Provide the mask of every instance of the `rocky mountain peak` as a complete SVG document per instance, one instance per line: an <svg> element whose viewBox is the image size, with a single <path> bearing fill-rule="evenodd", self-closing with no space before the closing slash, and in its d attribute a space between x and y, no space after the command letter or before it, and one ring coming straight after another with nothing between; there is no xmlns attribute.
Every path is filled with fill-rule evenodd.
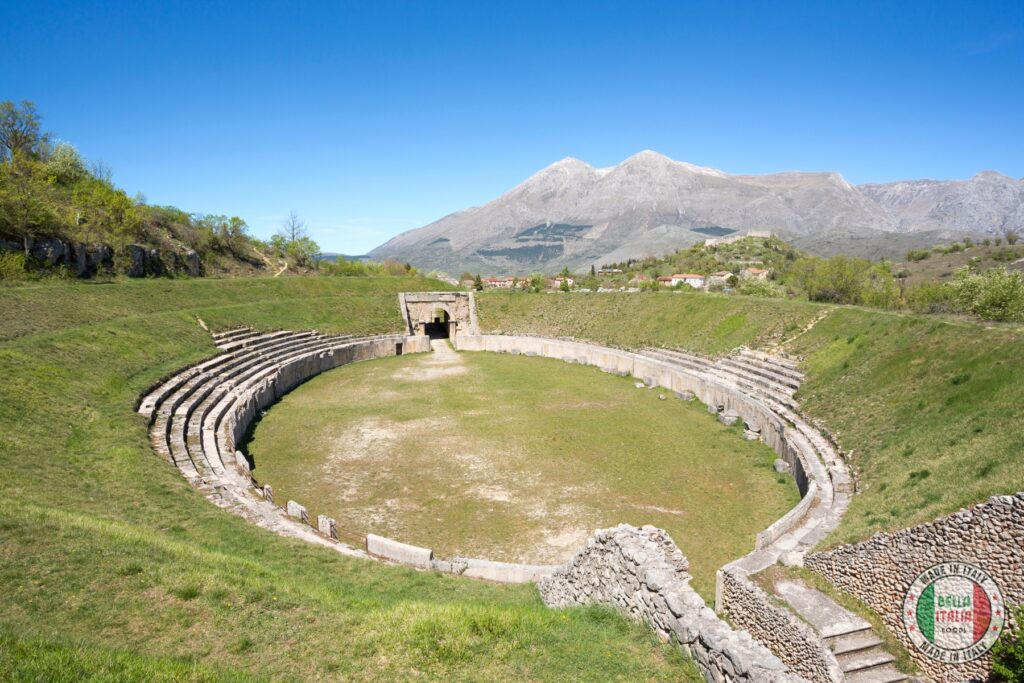
<svg viewBox="0 0 1024 683"><path fill-rule="evenodd" d="M466 269L495 274L524 274L537 271L553 272L563 267L580 268L633 258L661 255L708 238L751 230L770 231L809 251L826 254L840 252L894 256L914 248L971 235L997 235L1009 230L1024 231L1024 184L994 171L984 171L965 181L909 181L853 186L837 172L788 172L763 175L731 175L719 170L677 161L652 150L643 150L612 167L598 168L571 156L551 164L491 202L444 217L428 226L403 233L370 253L374 258L396 258L424 268L459 272Z"/></svg>

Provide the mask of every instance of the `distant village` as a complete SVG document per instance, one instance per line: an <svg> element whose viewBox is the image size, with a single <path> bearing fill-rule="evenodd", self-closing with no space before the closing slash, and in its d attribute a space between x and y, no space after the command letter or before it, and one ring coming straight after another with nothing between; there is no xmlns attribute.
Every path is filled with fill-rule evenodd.
<svg viewBox="0 0 1024 683"><path fill-rule="evenodd" d="M769 232L752 231L739 235L709 239L692 247L662 258L631 259L625 263L605 265L599 268L592 265L588 273L572 273L565 269L557 275L528 274L495 276L484 276L465 273L459 279L445 278L450 284L469 290L589 291L606 292L634 292L644 290L683 288L708 291L728 291L745 281L767 281L773 277L773 269L764 263L763 255L766 250L775 250L781 242ZM671 267L683 264L689 265L694 272L671 272Z"/></svg>

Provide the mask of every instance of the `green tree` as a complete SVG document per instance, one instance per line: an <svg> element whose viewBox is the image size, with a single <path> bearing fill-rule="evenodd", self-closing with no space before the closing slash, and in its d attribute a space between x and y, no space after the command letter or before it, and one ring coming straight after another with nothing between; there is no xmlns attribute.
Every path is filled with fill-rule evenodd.
<svg viewBox="0 0 1024 683"><path fill-rule="evenodd" d="M1009 231L1005 233L1005 237L1007 244L1011 245L1015 245L1017 242L1019 237L1017 233L1013 231Z"/></svg>
<svg viewBox="0 0 1024 683"><path fill-rule="evenodd" d="M567 277L562 277L560 282L559 289L564 292L570 292L570 286Z"/></svg>
<svg viewBox="0 0 1024 683"><path fill-rule="evenodd" d="M313 264L314 258L320 251L318 244L308 236L303 236L287 243L287 255L293 259L298 266L308 266Z"/></svg>
<svg viewBox="0 0 1024 683"><path fill-rule="evenodd" d="M20 106L9 100L0 102L0 160L8 160L20 155L35 159L42 156L46 148L50 136L40 131L40 117L31 101L23 100Z"/></svg>
<svg viewBox="0 0 1024 683"><path fill-rule="evenodd" d="M48 178L52 182L70 186L86 178L89 174L84 162L75 147L67 143L57 143L47 160L45 166L45 172Z"/></svg>
<svg viewBox="0 0 1024 683"><path fill-rule="evenodd" d="M199 219L209 232L211 236L211 243L214 249L223 253L228 253L237 258L249 258L252 245L248 233L248 227L245 221L238 216L230 217L219 215L206 215Z"/></svg>
<svg viewBox="0 0 1024 683"><path fill-rule="evenodd" d="M482 291L484 287L483 286L481 275L478 273L474 276L473 285L474 290L478 291Z"/></svg>
<svg viewBox="0 0 1024 683"><path fill-rule="evenodd" d="M77 232L84 241L111 241L118 247L122 248L128 243L140 240L141 217L138 208L132 200L124 191L116 188L108 182L90 176L76 183L72 190L72 204L77 214Z"/></svg>
<svg viewBox="0 0 1024 683"><path fill-rule="evenodd" d="M45 179L41 164L27 156L19 154L7 162L0 164L0 232L25 241L37 235L54 231L59 223L59 219L53 208L57 204L52 196L53 188Z"/></svg>
<svg viewBox="0 0 1024 683"><path fill-rule="evenodd" d="M285 255L291 258L299 266L307 266L314 263L314 258L320 250L316 242L309 237L305 222L299 216L295 211L291 211L278 232L280 239L279 244L283 243Z"/></svg>

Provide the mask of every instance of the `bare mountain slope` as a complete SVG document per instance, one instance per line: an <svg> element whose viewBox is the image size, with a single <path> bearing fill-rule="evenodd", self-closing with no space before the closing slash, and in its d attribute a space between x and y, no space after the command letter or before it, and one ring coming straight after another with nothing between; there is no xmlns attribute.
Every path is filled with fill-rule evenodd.
<svg viewBox="0 0 1024 683"><path fill-rule="evenodd" d="M915 181L878 185L852 186L837 173L790 172L757 176L729 175L719 170L678 162L651 151L642 151L612 168L596 169L578 159L566 158L546 168L488 204L454 213L422 228L403 233L369 253L372 258L396 258L423 267L455 271L467 269L491 273L557 270L566 265L572 268L667 252L713 236L746 230L770 230L808 250L823 253L842 251L872 255L897 254L910 248L966 234L999 233L1024 226L1024 182L987 171L968 181Z"/></svg>

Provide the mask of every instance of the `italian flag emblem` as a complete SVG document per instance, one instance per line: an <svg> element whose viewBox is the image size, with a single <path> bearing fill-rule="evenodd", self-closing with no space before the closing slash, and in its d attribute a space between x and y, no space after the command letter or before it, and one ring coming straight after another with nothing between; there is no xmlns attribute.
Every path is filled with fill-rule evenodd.
<svg viewBox="0 0 1024 683"><path fill-rule="evenodd" d="M994 643L1001 632L1004 620L1004 612L1001 593L990 576L980 568L961 562L949 562L934 566L919 575L908 591L904 600L903 619L907 634L916 647L931 658L950 663L971 661L985 653Z"/></svg>

